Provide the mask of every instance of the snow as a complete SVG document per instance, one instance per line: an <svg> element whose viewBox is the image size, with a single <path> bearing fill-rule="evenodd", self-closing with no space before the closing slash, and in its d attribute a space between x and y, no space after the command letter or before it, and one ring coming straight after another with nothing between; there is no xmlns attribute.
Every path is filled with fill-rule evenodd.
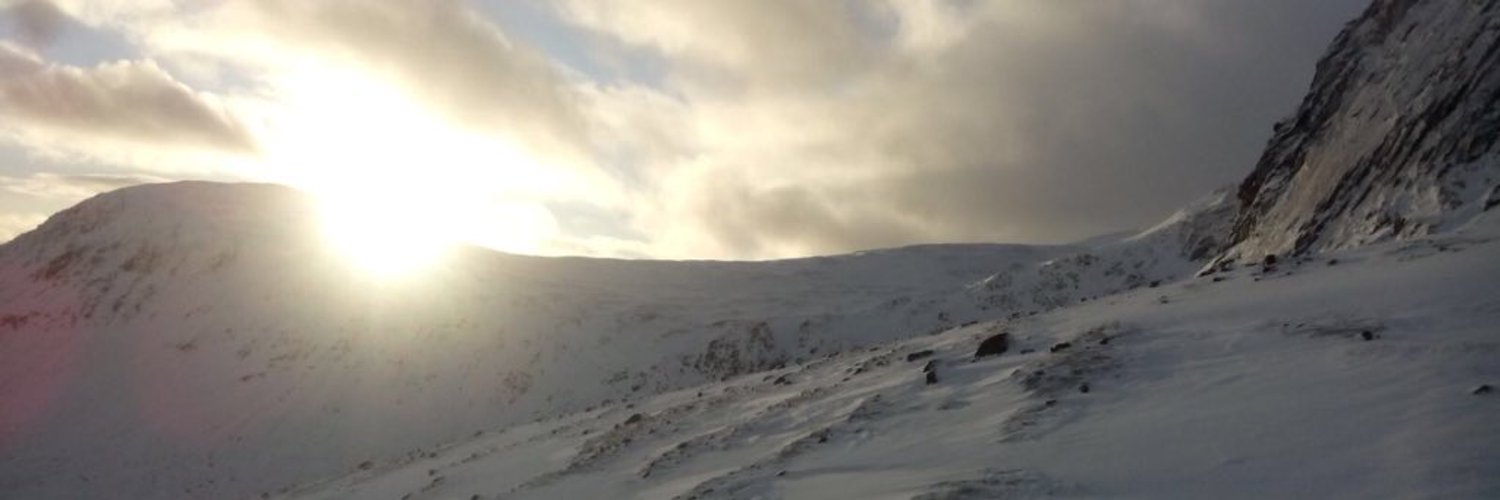
<svg viewBox="0 0 1500 500"><path fill-rule="evenodd" d="M1030 498L1500 498L1500 394L1478 388L1500 385L1500 247L1492 106L1460 79L1425 81L1450 71L1492 88L1496 14L1477 3L1380 1L1339 38L1296 119L1278 127L1261 165L1236 194L1215 192L1145 232L1099 236L1068 245L930 245L768 262L658 261L526 257L462 247L425 273L386 282L348 264L320 232L317 204L300 192L273 185L181 183L132 187L91 198L0 247L0 498ZM981 340L1008 333L1009 351L975 359Z"/></svg>
<svg viewBox="0 0 1500 500"><path fill-rule="evenodd" d="M1076 248L1005 245L941 245L772 262L664 262L511 256L475 249L461 251L427 278L392 285L372 282L328 250L317 230L315 204L296 191L275 186L183 183L124 189L88 200L0 249L0 410L0 490L31 498L110 495L216 497L254 496L311 478L336 475L367 461L420 452L489 429L770 368L832 352L937 331L980 319L980 310L963 293L964 286L1011 264L1032 265Z"/></svg>
<svg viewBox="0 0 1500 500"><path fill-rule="evenodd" d="M1069 246L936 245L771 262L664 262L510 256L469 248L428 280L385 285L364 280L319 241L311 210L302 194L284 188L186 183L121 190L84 203L1 248L0 252L0 491L21 498L132 497L461 498L713 498L1086 496L1130 497L1425 496L1485 497L1497 492L1494 432L1484 432L1496 398L1467 392L1497 379L1497 226L1487 212L1442 235L1284 262L1273 271L1250 265L1195 278L1203 247L1233 218L1222 192L1143 233ZM982 337L1002 330L1012 335L1009 353L975 361L971 356ZM921 367L934 361L939 382L928 386ZM906 354L931 349L935 356L908 363Z"/></svg>
<svg viewBox="0 0 1500 500"><path fill-rule="evenodd" d="M1490 226L1459 234L1342 252L1264 272L1257 267L1230 271L1222 282L1200 277L1015 320L997 320L664 394L492 432L439 452L436 457L383 463L378 473L343 477L293 491L290 498L880 498L1104 497L1127 498L1355 498L1388 497L1491 498L1500 494L1500 436L1492 431L1500 399L1469 393L1476 385L1500 379L1500 343L1493 325L1500 324L1500 232ZM996 331L1012 332L1010 353L972 360L979 338ZM922 361L906 362L906 353L934 349L940 381L928 386L921 378ZM1063 340L1074 345L1054 354L1048 348Z"/></svg>

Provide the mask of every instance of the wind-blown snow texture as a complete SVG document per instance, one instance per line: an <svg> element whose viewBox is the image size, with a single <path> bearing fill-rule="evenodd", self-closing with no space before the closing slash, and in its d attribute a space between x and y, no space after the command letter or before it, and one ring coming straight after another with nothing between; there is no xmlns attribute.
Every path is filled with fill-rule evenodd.
<svg viewBox="0 0 1500 500"><path fill-rule="evenodd" d="M233 497L271 491L308 478L337 474L360 462L400 456L485 429L810 361L831 354L946 330L987 317L1030 315L1108 293L1186 275L1198 266L1187 257L1205 255L1194 224L1224 224L1229 215L1221 210L1183 216L1132 239L1090 246L951 245L918 247L774 262L663 262L509 256L469 248L420 281L386 285L361 279L321 242L312 200L278 186L181 183L130 188L94 197L0 248L0 419L0 490L27 497L94 495Z"/></svg>
<svg viewBox="0 0 1500 500"><path fill-rule="evenodd" d="M1150 289L1144 288L1022 319L985 321L934 335L842 352L781 368L471 436L426 451L379 461L345 476L304 485L285 494L289 498L1079 498L1496 498L1500 491L1500 436L1493 432L1500 396L1473 392L1500 379L1500 283L1500 225L1492 221L1444 236L1383 244L1265 267L1246 267ZM980 340L1001 331L1012 336L1008 353L975 359ZM928 384L924 368L936 372L936 382Z"/></svg>
<svg viewBox="0 0 1500 500"><path fill-rule="evenodd" d="M134 187L94 197L0 248L0 498L591 498L1400 497L1493 498L1500 495L1500 441L1492 423L1500 408L1500 221L1495 220L1495 10L1493 2L1381 0L1337 39L1296 119L1278 127L1263 161L1237 193L1215 192L1146 232L1067 245L934 245L773 262L665 262L511 256L470 247L409 281L374 281L347 265L322 239L314 201L278 186L183 183ZM1007 352L975 359L981 340L1008 333Z"/></svg>

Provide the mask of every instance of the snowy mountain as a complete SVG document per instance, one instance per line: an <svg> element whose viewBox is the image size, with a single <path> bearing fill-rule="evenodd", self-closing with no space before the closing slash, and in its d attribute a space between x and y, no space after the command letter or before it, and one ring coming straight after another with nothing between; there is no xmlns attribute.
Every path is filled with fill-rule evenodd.
<svg viewBox="0 0 1500 500"><path fill-rule="evenodd" d="M1278 125L1262 161L1237 190L1213 193L1145 232L1062 245L932 245L769 262L659 261L527 257L463 247L430 271L396 285L370 279L325 242L315 201L293 189L270 185L183 183L138 186L96 196L0 247L0 498L602 498L1391 497L1494 498L1500 494L1500 438L1492 430L1500 382L1500 223L1495 217L1498 19L1493 2L1379 0L1336 39L1296 117Z"/></svg>
<svg viewBox="0 0 1500 500"><path fill-rule="evenodd" d="M1294 115L1279 124L1255 170L1238 188L1244 210L1235 224L1233 256L1253 260L1268 254L1300 253L1346 248L1388 239L1403 239L1451 229L1478 213L1500 204L1500 148L1496 148L1500 125L1500 9L1494 1L1442 1L1378 0L1341 32L1319 64L1309 93Z"/></svg>
<svg viewBox="0 0 1500 500"><path fill-rule="evenodd" d="M1092 295L1192 271L1176 221L1137 238L1090 246L940 245L771 262L667 262L525 257L467 248L419 282L384 287L345 265L322 239L314 202L299 192L278 186L178 183L127 188L84 201L0 249L0 398L7 402L0 439L0 490L28 497L95 495L230 497L258 494L316 477L338 474L362 462L410 454L470 433L819 359L825 355L938 332L995 316L1030 314L1068 304L1072 296ZM1096 254L1131 260L1124 275L1106 269ZM1000 287L992 274L1000 268L1029 278ZM1087 279L1057 280L1081 268Z"/></svg>
<svg viewBox="0 0 1500 500"><path fill-rule="evenodd" d="M1500 222L1488 216L1459 232L1332 253L1271 268L1247 267L1118 294L1016 320L988 320L946 332L836 353L816 360L480 434L292 489L283 498L726 498L890 498L911 499L1078 498L1495 498L1500 492L1500 439L1493 422L1500 413L1500 336ZM978 357L987 340L1004 334L1004 353Z"/></svg>

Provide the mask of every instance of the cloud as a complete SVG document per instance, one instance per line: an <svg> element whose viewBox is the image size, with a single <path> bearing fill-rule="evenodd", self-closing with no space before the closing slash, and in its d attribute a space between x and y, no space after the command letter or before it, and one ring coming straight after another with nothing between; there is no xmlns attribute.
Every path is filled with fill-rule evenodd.
<svg viewBox="0 0 1500 500"><path fill-rule="evenodd" d="M677 63L678 69L692 71L690 77L731 84L811 84L848 79L881 57L875 36L878 26L849 22L862 17L873 19L874 13L857 2L784 0L730 1L661 0L628 3L604 0L569 0L561 2L561 12L579 25L610 35L626 43L651 47Z"/></svg>
<svg viewBox="0 0 1500 500"><path fill-rule="evenodd" d="M667 257L780 257L944 241L1056 242L1153 222L1194 197L1248 172L1278 115L1294 109L1323 47L1366 0L1215 2L1188 0L867 0L861 1L693 0L562 0L541 5L564 21L571 49L627 65L649 64L650 78L592 81L553 62L545 36L526 40L505 32L466 1L244 0L232 2L57 0L61 9L91 28L123 31L142 57L88 68L53 65L23 48L0 48L0 111L34 126L151 143L232 149L261 147L265 157L296 157L339 182L368 179L389 168L394 179L444 177L453 185L504 184L504 199L549 207L556 219L562 251ZM497 154L496 136L517 140L525 154Z"/></svg>
<svg viewBox="0 0 1500 500"><path fill-rule="evenodd" d="M43 222L46 218L46 214L40 213L0 213L0 243L4 243L25 232L35 228Z"/></svg>
<svg viewBox="0 0 1500 500"><path fill-rule="evenodd" d="M110 62L90 68L48 64L11 46L0 44L0 111L12 121L9 125L30 128L38 127L86 137L94 136L145 143L209 148L235 152L249 152L255 150L255 142L246 127L232 116L211 96L196 92L174 79L152 60Z"/></svg>
<svg viewBox="0 0 1500 500"><path fill-rule="evenodd" d="M37 54L25 48L0 41L0 79L6 79L36 72L44 69L46 65Z"/></svg>
<svg viewBox="0 0 1500 500"><path fill-rule="evenodd" d="M71 174L36 173L24 176L0 176L0 189L14 194L61 201L75 202L100 193L134 185L167 182L168 179L147 174Z"/></svg>
<svg viewBox="0 0 1500 500"><path fill-rule="evenodd" d="M588 147L588 125L578 108L572 87L541 51L512 40L470 8L467 3L456 0L395 0L376 2L341 0L310 2L299 0L250 0L226 9L218 17L226 24L287 48L289 53L314 53L355 63L404 90L458 122L507 132L535 146L575 152Z"/></svg>
<svg viewBox="0 0 1500 500"><path fill-rule="evenodd" d="M834 252L919 242L970 241L1058 242L1151 223L1191 199L1248 172L1273 122L1296 105L1319 53L1364 0L1308 3L1288 0L1249 3L1154 0L1099 2L892 0L882 2L661 1L625 6L603 0L570 0L558 11L578 25L663 56L669 72L661 93L680 101L675 107L642 105L641 90L605 92L606 109L652 108L676 114L669 119L646 115L617 127L622 137L668 138L639 162L647 191L637 223L669 254L762 257Z"/></svg>
<svg viewBox="0 0 1500 500"><path fill-rule="evenodd" d="M64 29L69 16L49 0L23 0L7 6L0 6L5 15L9 19L23 41L33 46L45 46L51 44Z"/></svg>

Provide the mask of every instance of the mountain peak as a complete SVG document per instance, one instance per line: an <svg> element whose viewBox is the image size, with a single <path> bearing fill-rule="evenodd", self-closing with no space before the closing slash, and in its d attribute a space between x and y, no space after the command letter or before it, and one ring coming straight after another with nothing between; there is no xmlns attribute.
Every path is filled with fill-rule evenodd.
<svg viewBox="0 0 1500 500"><path fill-rule="evenodd" d="M314 214L314 205L306 194L288 187L273 184L186 181L169 183L137 185L99 194L50 217L35 230L19 236L7 246L33 247L39 244L53 245L62 244L84 245L90 242L111 242L165 236L173 234L202 233L206 236L219 235L226 231L264 234L278 227L297 226Z"/></svg>

